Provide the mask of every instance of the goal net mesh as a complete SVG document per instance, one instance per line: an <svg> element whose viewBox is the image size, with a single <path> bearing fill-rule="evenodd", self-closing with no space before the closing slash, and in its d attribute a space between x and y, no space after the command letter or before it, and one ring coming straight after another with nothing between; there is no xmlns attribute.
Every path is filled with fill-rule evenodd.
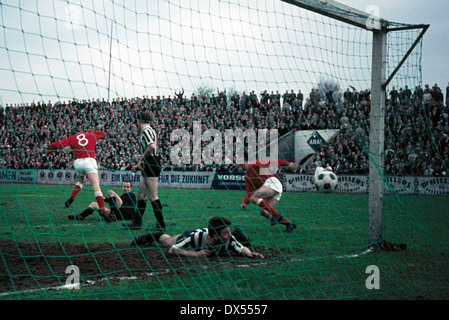
<svg viewBox="0 0 449 320"><path fill-rule="evenodd" d="M311 299L447 297L447 208L448 182L442 172L447 171L446 117L435 119L431 111L440 103L426 93L421 74L421 40L387 87L385 116L384 235L388 242L379 251L368 252L368 182L372 32L280 1L206 1L5 1L0 2L0 128L0 190L0 297L7 299L259 299ZM106 131L106 139L96 147L102 192L106 198L110 189L121 195L123 179L132 180L135 195L142 175L130 173L140 156L137 112L150 111L163 166L158 191L167 234L175 236L191 228L207 228L208 220L215 216L227 217L249 237L248 248L265 256L265 260L230 254L200 258L173 256L158 243L144 247L131 246L132 239L157 224L149 199L140 231L121 226L129 221L106 222L96 211L83 220L70 220L67 216L80 214L96 199L89 183L85 185L69 208L64 207L78 178L70 150L59 150L42 162L42 156L49 144L72 135L73 130ZM260 214L261 208L251 203L243 210L240 206L245 195L244 173L240 167L225 163L223 145L226 129L236 133L239 129L258 133L258 129L276 130L279 144L279 158L299 163L301 171L283 170L277 172L285 190L275 209L298 226L290 234L282 223L273 225ZM388 33L387 74L391 74L421 32L413 29ZM336 191L328 194L317 191L310 179L319 160L333 168L340 180ZM194 125L199 125L201 152L218 155L215 162L194 163L193 154L198 146L191 141ZM181 155L172 153L182 140L172 138L173 131L188 132L184 163L174 162ZM368 267L378 266L379 279ZM428 174L428 166L442 175ZM320 6L321 1L307 1Z"/></svg>

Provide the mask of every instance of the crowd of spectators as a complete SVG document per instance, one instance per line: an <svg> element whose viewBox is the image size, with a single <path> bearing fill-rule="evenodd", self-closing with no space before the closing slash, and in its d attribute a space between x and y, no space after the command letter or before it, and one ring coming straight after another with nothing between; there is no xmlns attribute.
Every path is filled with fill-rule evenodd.
<svg viewBox="0 0 449 320"><path fill-rule="evenodd" d="M343 91L337 90L322 93L314 88L307 94L292 89L282 93L277 91L247 92L227 94L225 90L208 95L202 94L186 96L183 89L172 96L148 96L107 100L102 99L60 102L40 102L17 106L10 105L0 108L0 164L2 168L13 169L72 169L71 152L59 152L51 155L48 162L42 163L41 157L45 148L53 142L69 136L74 128L90 131L101 130L107 132L107 139L98 147L97 160L101 168L115 170L129 170L139 157L138 142L139 135L135 122L135 115L142 110L151 111L153 118L152 125L159 134L159 146L165 170L235 170L233 166L221 164L176 164L171 162L170 151L180 141L171 141L170 134L176 129L185 129L192 134L193 121L201 121L201 132L210 129L217 129L224 135L225 129L278 129L279 137L300 130L339 129L338 134L319 149L310 162L300 172L311 173L316 162L321 161L333 167L335 172L342 174L366 174L368 170L368 155L371 100L369 90L359 91L352 87ZM446 89L446 102L441 90L436 83L434 86L416 87L412 90L406 86L397 90L393 87L387 94L386 101L385 136L385 167L387 175L408 175L431 176L445 175L449 166L449 85ZM211 142L202 140L202 149Z"/></svg>

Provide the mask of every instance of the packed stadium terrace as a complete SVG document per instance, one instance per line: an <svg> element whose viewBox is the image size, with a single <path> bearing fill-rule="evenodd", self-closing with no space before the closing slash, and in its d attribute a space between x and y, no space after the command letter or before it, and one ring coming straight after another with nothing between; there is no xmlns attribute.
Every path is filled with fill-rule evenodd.
<svg viewBox="0 0 449 320"><path fill-rule="evenodd" d="M316 153L312 162L301 170L302 173L311 173L315 163L319 160L331 165L338 174L367 174L369 161L367 153L369 142L368 136L370 120L370 90L358 91L352 87L345 90L321 93L315 88L307 95L293 89L282 93L276 91L257 93L253 91L229 94L223 91L206 95L184 95L184 91L174 92L173 96L150 96L114 99L110 101L100 100L32 103L28 105L7 105L0 110L1 167L5 169L72 169L71 153L62 151L52 154L47 162L43 163L41 157L45 148L53 142L72 135L71 129L75 127L84 131L105 130L108 139L98 147L97 158L100 168L112 170L129 170L139 157L138 142L139 134L136 125L135 117L138 111L145 110L151 111L154 120L152 125L159 134L159 149L162 155L164 170L204 170L229 171L240 170L236 167L216 164L176 165L170 162L170 150L178 141L170 142L170 133L176 129L186 129L192 134L193 121L201 121L201 132L211 128L217 129L224 134L224 129L278 129L279 136L298 130L340 129L339 133ZM437 84L433 86L392 89L387 93L385 127L385 162L386 174L393 175L439 176L446 175L449 164L448 86L446 90L446 102L440 89ZM202 141L202 148L210 142Z"/></svg>

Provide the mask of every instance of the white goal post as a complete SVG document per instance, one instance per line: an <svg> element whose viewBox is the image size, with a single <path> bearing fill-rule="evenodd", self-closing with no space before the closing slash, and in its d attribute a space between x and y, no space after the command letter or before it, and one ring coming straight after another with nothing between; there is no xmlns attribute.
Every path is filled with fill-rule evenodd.
<svg viewBox="0 0 449 320"><path fill-rule="evenodd" d="M332 0L282 0L282 1L349 24L371 31L373 35L372 50L371 95L370 128L369 163L369 236L370 246L383 241L383 207L384 185L384 136L386 87L422 38L429 25L413 25L391 22L371 14L342 4ZM389 32L399 31L409 29L423 29L391 74L387 75L387 36Z"/></svg>

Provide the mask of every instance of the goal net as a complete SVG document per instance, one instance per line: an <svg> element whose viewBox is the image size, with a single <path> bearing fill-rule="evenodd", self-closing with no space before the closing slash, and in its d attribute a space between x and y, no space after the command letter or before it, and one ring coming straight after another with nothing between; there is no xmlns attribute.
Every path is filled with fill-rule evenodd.
<svg viewBox="0 0 449 320"><path fill-rule="evenodd" d="M447 177L447 107L432 84L426 89L421 74L423 28L380 20L375 12L360 12L329 1L208 1L18 1L0 2L0 128L0 297L7 299L146 299L150 300L207 299L404 299L447 297L447 211L449 184ZM153 199L147 199L141 229L127 228L128 219L109 222L93 208L83 220L67 218L84 212L97 201L90 181L85 184L70 206L65 206L79 177L70 150L60 150L41 160L49 144L71 136L74 130L106 132L106 138L95 147L102 195L107 198L111 189L121 196L124 181L132 182L132 193L137 194L142 175L131 170L141 157L138 112L149 111L163 168L158 178L158 196L167 234L174 236L192 228L207 228L209 219L218 215L232 221L231 233L238 227L250 240L238 239L252 251L262 254L265 259L227 252L220 256L193 257L174 255L158 241L146 246L132 246L132 240L157 224ZM295 226L274 222L256 202L240 207L245 196L245 171L237 160L239 149L246 157L257 153L258 159L274 158L299 164L299 170L279 166L276 175L283 185L282 196L273 208ZM388 29L385 47L384 99L379 119L372 119L373 83L373 35L376 22ZM380 209L383 241L370 251L370 167L380 171L376 182L382 186ZM332 167L340 182L332 194L318 191L311 180L319 162ZM384 123L382 161L377 163L369 140L379 121Z"/></svg>

